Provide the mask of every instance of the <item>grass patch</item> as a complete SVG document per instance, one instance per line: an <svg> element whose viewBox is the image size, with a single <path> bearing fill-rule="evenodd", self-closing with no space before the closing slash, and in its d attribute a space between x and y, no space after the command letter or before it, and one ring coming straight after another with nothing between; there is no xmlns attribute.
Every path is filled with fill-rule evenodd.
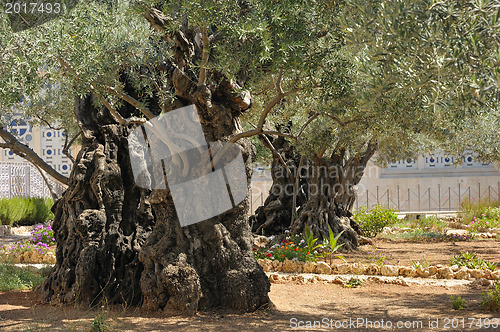
<svg viewBox="0 0 500 332"><path fill-rule="evenodd" d="M54 203L52 199L48 198L37 198L16 197L8 199L4 198L0 199L0 224L9 225L33 225L39 223L44 223L53 218L54 217L51 211L51 208Z"/></svg>
<svg viewBox="0 0 500 332"><path fill-rule="evenodd" d="M500 311L500 283L496 282L492 290L482 293L482 300L481 307L484 309L494 311Z"/></svg>
<svg viewBox="0 0 500 332"><path fill-rule="evenodd" d="M487 199L482 199L481 201L475 202L470 202L467 200L461 203L461 211L462 223L469 225L473 221L479 219L491 219L495 220L500 212L500 200L496 200L492 201Z"/></svg>
<svg viewBox="0 0 500 332"><path fill-rule="evenodd" d="M9 291L29 289L33 289L42 283L48 274L49 268L39 269L41 270L36 270L26 267L17 267L12 264L8 263L0 263L0 291Z"/></svg>

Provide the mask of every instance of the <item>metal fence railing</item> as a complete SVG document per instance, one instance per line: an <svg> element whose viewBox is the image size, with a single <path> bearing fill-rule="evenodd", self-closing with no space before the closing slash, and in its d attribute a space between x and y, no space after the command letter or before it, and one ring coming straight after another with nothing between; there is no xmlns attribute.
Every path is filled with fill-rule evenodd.
<svg viewBox="0 0 500 332"><path fill-rule="evenodd" d="M443 186L439 184L433 187L424 187L420 185L413 187L405 187L398 185L392 189L384 187L377 186L373 189L357 193L357 198L354 204L354 210L358 210L363 207L366 207L368 211L376 205L380 205L384 207L406 212L439 211L459 211L461 204L465 201L473 202L484 201L489 202L500 201L500 181L495 185L486 185L479 183L465 186L459 183L455 186ZM250 199L250 214L263 204L268 195L268 190L262 190L258 188L249 189Z"/></svg>
<svg viewBox="0 0 500 332"><path fill-rule="evenodd" d="M459 210L461 205L464 201L475 202L484 201L491 202L500 200L500 181L496 186L488 185L481 185L481 182L474 185L464 186L459 183L455 187L449 186L444 187L439 184L435 187L429 187L423 188L419 185L413 188L403 188L397 185L395 189L382 189L378 186L372 191L368 190L358 193L354 208L357 210L364 206L369 210L376 205L380 205L385 207L409 212L414 211L455 211Z"/></svg>
<svg viewBox="0 0 500 332"><path fill-rule="evenodd" d="M24 196L25 197L51 197L50 191L41 174L33 165L26 163L0 162L0 197L7 198ZM58 194L62 193L65 189L64 185L49 179L48 180L53 190Z"/></svg>

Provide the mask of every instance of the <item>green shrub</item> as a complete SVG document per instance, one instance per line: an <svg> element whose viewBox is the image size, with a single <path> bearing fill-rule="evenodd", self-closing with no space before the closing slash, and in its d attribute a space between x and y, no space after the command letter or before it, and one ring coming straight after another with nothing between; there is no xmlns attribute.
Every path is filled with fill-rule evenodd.
<svg viewBox="0 0 500 332"><path fill-rule="evenodd" d="M47 276L48 270L41 270L35 271L27 267L17 267L12 264L6 263L0 263L0 291L9 291L27 289L32 289L40 285Z"/></svg>
<svg viewBox="0 0 500 332"><path fill-rule="evenodd" d="M377 204L368 214L366 207L363 207L357 212L353 215L354 220L358 223L360 227L363 231L363 234L369 237L374 237L382 231L384 227L390 226L395 224L398 220L395 210L385 208Z"/></svg>
<svg viewBox="0 0 500 332"><path fill-rule="evenodd" d="M98 332L104 332L111 331L110 328L110 327L106 320L107 320L105 314L100 314L96 316L92 322L91 329L91 331Z"/></svg>
<svg viewBox="0 0 500 332"><path fill-rule="evenodd" d="M33 225L39 223L44 223L53 218L53 214L50 210L53 204L53 200L48 198L37 198L15 197L8 199L4 198L0 199L0 224L13 225Z"/></svg>
<svg viewBox="0 0 500 332"><path fill-rule="evenodd" d="M481 307L487 310L496 311L500 311L500 283L496 282L492 290L482 293L482 300Z"/></svg>
<svg viewBox="0 0 500 332"><path fill-rule="evenodd" d="M456 296L451 295L451 299L452 307L454 310L461 310L465 309L466 305L465 303L465 299L464 299L459 296L455 297Z"/></svg>
<svg viewBox="0 0 500 332"><path fill-rule="evenodd" d="M500 200L496 200L492 201L487 199L482 199L481 201L475 202L470 202L466 200L460 204L461 212L462 222L468 225L474 221L481 219L485 219L498 220L500 213Z"/></svg>
<svg viewBox="0 0 500 332"><path fill-rule="evenodd" d="M466 267L470 269L488 269L493 271L497 268L497 264L493 262L486 261L480 257L477 256L477 254L466 251L464 252L460 252L460 254L453 257L450 262L450 265L455 265L462 266Z"/></svg>

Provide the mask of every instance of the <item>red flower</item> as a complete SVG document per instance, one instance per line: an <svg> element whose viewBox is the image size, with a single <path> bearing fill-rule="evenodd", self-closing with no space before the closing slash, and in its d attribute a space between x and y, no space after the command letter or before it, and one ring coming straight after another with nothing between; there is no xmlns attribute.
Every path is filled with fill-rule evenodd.
<svg viewBox="0 0 500 332"><path fill-rule="evenodd" d="M287 241L284 239L283 238L282 243L285 243Z"/></svg>
<svg viewBox="0 0 500 332"><path fill-rule="evenodd" d="M256 248L252 248L252 250L256 251L258 249Z"/></svg>

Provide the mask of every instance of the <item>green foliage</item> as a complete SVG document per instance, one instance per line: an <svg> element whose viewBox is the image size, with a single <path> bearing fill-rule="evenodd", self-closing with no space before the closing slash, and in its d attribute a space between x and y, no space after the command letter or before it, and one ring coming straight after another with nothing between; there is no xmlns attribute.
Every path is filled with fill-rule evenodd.
<svg viewBox="0 0 500 332"><path fill-rule="evenodd" d="M385 227L394 225L398 219L395 210L385 208L379 205L377 205L368 213L366 207L363 207L353 215L353 219L357 222L363 231L363 234L370 237L373 237L380 233L383 229Z"/></svg>
<svg viewBox="0 0 500 332"><path fill-rule="evenodd" d="M330 226L331 225L328 225L329 231L329 239L323 239L323 243L322 246L324 250L323 254L324 258L329 257L331 265L333 255L336 251L337 252L344 244L345 243L337 244L340 237L344 232L345 231L341 231L336 237ZM345 257L341 255L336 255L335 258L339 258L344 261L345 261Z"/></svg>
<svg viewBox="0 0 500 332"><path fill-rule="evenodd" d="M465 303L465 299L464 299L459 296L455 297L456 296L451 295L451 299L452 307L454 310L461 310L465 309L466 305Z"/></svg>
<svg viewBox="0 0 500 332"><path fill-rule="evenodd" d="M329 257L331 262L332 257L343 244L337 244L338 240L343 232L339 233L336 237L330 227L330 239L323 239L323 243L317 245L318 238L314 238L312 233L306 225L304 236L300 235L289 235L288 230L283 238L274 236L268 237L269 242L265 245L253 249L256 259L266 258L272 260L284 261L285 259L303 261L315 261L320 257L324 258ZM334 257L345 260L343 256L339 255Z"/></svg>
<svg viewBox="0 0 500 332"><path fill-rule="evenodd" d="M107 332L111 331L110 327L107 321L106 315L102 313L98 315L93 319L91 327L91 331L96 332Z"/></svg>
<svg viewBox="0 0 500 332"><path fill-rule="evenodd" d="M479 201L473 201L465 200L460 204L461 216L463 223L468 224L474 217L479 218L484 214L485 214L487 218L496 218L496 213L495 209L500 207L500 200L491 200L487 198L484 198Z"/></svg>
<svg viewBox="0 0 500 332"><path fill-rule="evenodd" d="M39 225L31 232L31 236L30 240L32 243L39 244L44 244L48 246L50 246L56 244L54 236L54 232L51 225Z"/></svg>
<svg viewBox="0 0 500 332"><path fill-rule="evenodd" d="M50 209L51 209L54 200L46 198L35 198L15 197L10 199L4 198L0 199L0 223L10 225L33 225L39 223L44 223L53 218L54 217Z"/></svg>
<svg viewBox="0 0 500 332"><path fill-rule="evenodd" d="M8 262L15 261L20 257L26 252L31 251L35 251L42 255L43 255L50 251L50 250L47 244L39 242L38 243L34 243L26 241L19 241L13 244L0 245L0 261L4 262Z"/></svg>
<svg viewBox="0 0 500 332"><path fill-rule="evenodd" d="M40 285L47 276L48 270L34 270L28 267L17 267L11 264L5 263L0 263L0 291L4 292L9 291L27 289L32 289Z"/></svg>
<svg viewBox="0 0 500 332"><path fill-rule="evenodd" d="M467 200L461 203L461 210L462 214L461 219L464 224L468 225L470 233L474 234L485 229L500 227L500 201L491 201L488 199L482 199L481 201L475 202L470 202Z"/></svg>
<svg viewBox="0 0 500 332"><path fill-rule="evenodd" d="M500 282L496 282L493 287L493 289L489 290L486 292L482 293L482 300L481 307L484 309L494 311L500 311Z"/></svg>
<svg viewBox="0 0 500 332"><path fill-rule="evenodd" d="M450 262L450 265L464 266L471 269L489 269L493 271L495 270L497 266L496 263L486 261L480 257L476 254L471 252L466 251L464 252L460 252L460 254L453 257Z"/></svg>
<svg viewBox="0 0 500 332"><path fill-rule="evenodd" d="M412 266L416 269L420 268L418 267L426 268L430 266L431 266L431 260L424 256L422 259L422 260L417 261L413 261Z"/></svg>
<svg viewBox="0 0 500 332"><path fill-rule="evenodd" d="M305 224L304 228L305 234L304 232L304 236L307 246L309 252L313 252L317 249L321 247L321 244L315 245L316 241L317 243L318 238L314 238L313 233L312 233L307 225L308 224Z"/></svg>
<svg viewBox="0 0 500 332"><path fill-rule="evenodd" d="M354 277L351 277L347 283L344 286L348 288L355 288L362 285L362 281L358 278Z"/></svg>
<svg viewBox="0 0 500 332"><path fill-rule="evenodd" d="M280 240L275 236L270 236L268 244L254 249L254 254L256 259L265 258L272 260L283 261L286 259L290 260L307 261L316 261L314 252L310 251L309 250L304 239L299 236L286 236Z"/></svg>

